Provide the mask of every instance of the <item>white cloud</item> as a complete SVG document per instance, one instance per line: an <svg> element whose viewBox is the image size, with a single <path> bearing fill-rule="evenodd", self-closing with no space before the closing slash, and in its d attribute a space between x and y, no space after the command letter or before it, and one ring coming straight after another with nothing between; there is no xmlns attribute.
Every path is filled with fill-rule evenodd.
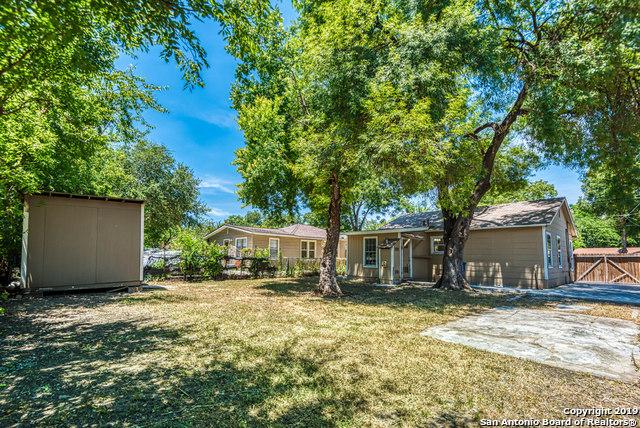
<svg viewBox="0 0 640 428"><path fill-rule="evenodd" d="M199 186L202 189L211 189L230 194L235 194L235 184L231 181L212 176L208 176L203 178Z"/></svg>
<svg viewBox="0 0 640 428"><path fill-rule="evenodd" d="M231 215L231 213L222 209L221 209L214 207L209 207L208 214L212 216L219 217L226 217L230 215Z"/></svg>
<svg viewBox="0 0 640 428"><path fill-rule="evenodd" d="M204 111L199 111L195 113L187 113L191 116L221 128L237 129L237 117L235 111L228 109L217 108L212 110Z"/></svg>

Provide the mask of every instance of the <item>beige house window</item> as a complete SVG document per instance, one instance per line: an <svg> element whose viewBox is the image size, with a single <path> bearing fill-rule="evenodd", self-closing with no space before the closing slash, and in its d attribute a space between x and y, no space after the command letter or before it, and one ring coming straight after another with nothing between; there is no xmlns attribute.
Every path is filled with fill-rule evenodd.
<svg viewBox="0 0 640 428"><path fill-rule="evenodd" d="M363 267L376 268L378 265L378 248L377 237L363 237Z"/></svg>
<svg viewBox="0 0 640 428"><path fill-rule="evenodd" d="M558 264L558 268L562 268L563 266L562 256L561 243L561 237L559 236L555 237L557 238L556 243L557 241L557 254Z"/></svg>
<svg viewBox="0 0 640 428"><path fill-rule="evenodd" d="M551 234L547 232L546 235L546 250L547 266L549 267L553 267L553 259L552 238Z"/></svg>
<svg viewBox="0 0 640 428"><path fill-rule="evenodd" d="M302 240L301 243L301 258L305 259L310 258L308 259L314 258L316 257L315 252L316 254L316 243L317 242L313 241Z"/></svg>
<svg viewBox="0 0 640 428"><path fill-rule="evenodd" d="M278 258L279 250L279 239L277 238L269 238L269 258L272 259L276 259Z"/></svg>
<svg viewBox="0 0 640 428"><path fill-rule="evenodd" d="M236 256L237 257L241 257L242 255L242 250L246 248L247 248L247 243L248 241L246 237L243 237L239 238L235 238Z"/></svg>
<svg viewBox="0 0 640 428"><path fill-rule="evenodd" d="M431 237L431 253L434 254L444 254L445 248L444 242L442 236L435 236Z"/></svg>

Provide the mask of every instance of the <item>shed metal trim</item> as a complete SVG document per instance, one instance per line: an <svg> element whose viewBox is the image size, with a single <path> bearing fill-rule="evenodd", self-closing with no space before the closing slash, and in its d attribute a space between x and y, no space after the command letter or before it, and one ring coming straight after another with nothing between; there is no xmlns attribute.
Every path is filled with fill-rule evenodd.
<svg viewBox="0 0 640 428"><path fill-rule="evenodd" d="M125 198L105 196L76 194L61 192L40 192L24 195L27 196L43 196L65 198L67 198L93 200L105 201L130 203L143 204L145 200Z"/></svg>

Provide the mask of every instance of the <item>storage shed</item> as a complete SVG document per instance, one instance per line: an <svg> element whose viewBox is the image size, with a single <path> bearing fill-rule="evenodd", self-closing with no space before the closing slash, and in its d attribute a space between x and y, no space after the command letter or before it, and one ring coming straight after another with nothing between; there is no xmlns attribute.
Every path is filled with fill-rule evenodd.
<svg viewBox="0 0 640 428"><path fill-rule="evenodd" d="M37 289L42 291L116 287L141 285L143 279L142 264L144 231L144 203L140 200L69 194L51 193L25 196L22 244L21 277L23 285L30 289Z"/></svg>

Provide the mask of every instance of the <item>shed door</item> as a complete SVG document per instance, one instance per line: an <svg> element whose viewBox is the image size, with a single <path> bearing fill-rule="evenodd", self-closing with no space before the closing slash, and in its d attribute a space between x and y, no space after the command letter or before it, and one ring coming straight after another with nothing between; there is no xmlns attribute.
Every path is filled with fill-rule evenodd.
<svg viewBox="0 0 640 428"><path fill-rule="evenodd" d="M43 271L37 285L45 287L51 287L93 283L95 279L96 259L97 208L73 206L52 205L46 206L45 217Z"/></svg>
<svg viewBox="0 0 640 428"><path fill-rule="evenodd" d="M109 207L100 208L98 212L98 233L96 257L98 261L96 275L96 283L102 283L132 281L138 279L140 275L140 245L141 241L140 230L140 216L139 207L126 205L121 208Z"/></svg>

